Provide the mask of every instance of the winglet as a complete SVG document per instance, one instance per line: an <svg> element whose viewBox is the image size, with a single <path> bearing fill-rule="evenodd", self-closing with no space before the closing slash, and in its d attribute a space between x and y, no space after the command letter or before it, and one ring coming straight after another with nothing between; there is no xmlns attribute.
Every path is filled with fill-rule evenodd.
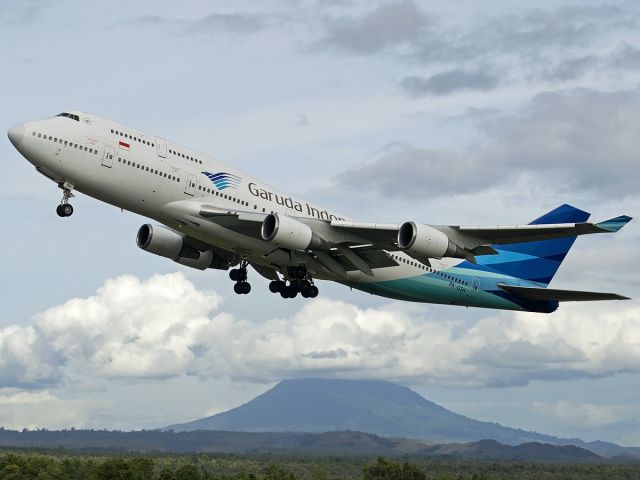
<svg viewBox="0 0 640 480"><path fill-rule="evenodd" d="M610 232L616 232L625 226L628 222L632 220L632 217L627 216L623 215L596 224L597 227L603 230Z"/></svg>

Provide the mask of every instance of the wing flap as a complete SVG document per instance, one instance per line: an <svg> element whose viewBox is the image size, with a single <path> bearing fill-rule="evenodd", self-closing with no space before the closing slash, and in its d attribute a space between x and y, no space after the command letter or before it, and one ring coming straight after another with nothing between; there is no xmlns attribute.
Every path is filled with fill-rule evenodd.
<svg viewBox="0 0 640 480"><path fill-rule="evenodd" d="M516 286L503 284L498 285L505 291L511 293L524 300L535 301L556 301L560 302L581 301L623 300L627 300L630 298L614 293L580 291L553 289L533 287Z"/></svg>

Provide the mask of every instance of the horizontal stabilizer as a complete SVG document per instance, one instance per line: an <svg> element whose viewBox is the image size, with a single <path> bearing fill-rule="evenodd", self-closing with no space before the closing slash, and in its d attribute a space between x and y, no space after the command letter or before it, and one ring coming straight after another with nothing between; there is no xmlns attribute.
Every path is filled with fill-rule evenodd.
<svg viewBox="0 0 640 480"><path fill-rule="evenodd" d="M596 226L603 230L611 232L617 232L623 227L630 221L632 220L632 217L627 216L623 215L618 217L601 222L596 224Z"/></svg>
<svg viewBox="0 0 640 480"><path fill-rule="evenodd" d="M500 288L524 300L535 301L556 301L560 302L579 301L617 300L627 300L630 298L617 294L611 293L565 290L531 287L515 286L503 284L499 284Z"/></svg>

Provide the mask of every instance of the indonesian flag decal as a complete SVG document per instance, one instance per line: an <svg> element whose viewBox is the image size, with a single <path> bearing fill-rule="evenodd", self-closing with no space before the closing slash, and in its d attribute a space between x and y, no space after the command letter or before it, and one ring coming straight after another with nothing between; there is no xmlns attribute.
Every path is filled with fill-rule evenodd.
<svg viewBox="0 0 640 480"><path fill-rule="evenodd" d="M119 144L120 148L128 151L129 149L130 151L130 144L127 143L121 140L120 139Z"/></svg>

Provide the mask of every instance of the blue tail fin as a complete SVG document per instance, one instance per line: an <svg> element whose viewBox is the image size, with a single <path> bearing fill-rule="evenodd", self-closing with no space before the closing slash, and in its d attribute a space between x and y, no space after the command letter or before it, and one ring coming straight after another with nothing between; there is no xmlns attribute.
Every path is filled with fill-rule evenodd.
<svg viewBox="0 0 640 480"><path fill-rule="evenodd" d="M499 255L477 257L478 263L504 274L534 282L545 286L549 284L577 237L567 237L558 239L515 244L497 245L492 245ZM534 220L531 224L546 224L577 223L586 222L591 214L565 204Z"/></svg>

